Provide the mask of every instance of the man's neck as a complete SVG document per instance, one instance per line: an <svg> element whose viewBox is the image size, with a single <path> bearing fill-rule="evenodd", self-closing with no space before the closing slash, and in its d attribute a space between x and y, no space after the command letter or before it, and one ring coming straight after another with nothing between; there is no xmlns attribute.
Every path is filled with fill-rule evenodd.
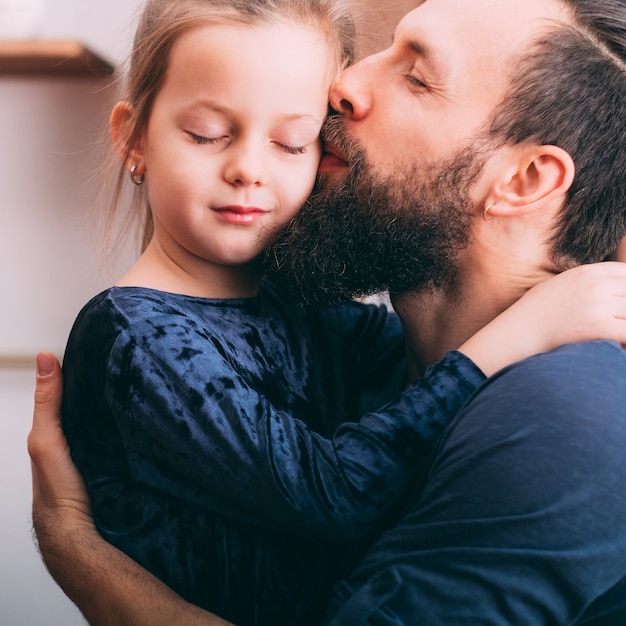
<svg viewBox="0 0 626 626"><path fill-rule="evenodd" d="M409 381L420 379L429 365L439 360L449 351L457 348L493 317L484 321L477 318L474 312L466 309L459 300L451 297L440 291L416 294L409 293L393 297L392 303L401 320L405 330Z"/></svg>
<svg viewBox="0 0 626 626"><path fill-rule="evenodd" d="M392 304L402 321L406 337L409 378L413 380L420 378L429 365L441 359L447 352L458 348L473 335L521 297L530 287L544 279L547 275L520 276L512 272L499 272L481 271L475 263L463 265L474 268L474 272L461 276L454 290L433 290L420 293L406 293L392 297Z"/></svg>

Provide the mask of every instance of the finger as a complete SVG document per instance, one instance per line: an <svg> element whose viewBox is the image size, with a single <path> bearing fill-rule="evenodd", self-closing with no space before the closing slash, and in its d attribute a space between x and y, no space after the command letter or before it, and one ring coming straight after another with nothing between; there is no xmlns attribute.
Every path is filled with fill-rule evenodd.
<svg viewBox="0 0 626 626"><path fill-rule="evenodd" d="M52 354L43 352L37 355L36 361L37 369L37 373L35 395L36 412L34 416L36 420L40 417L47 421L52 416L56 416L60 410L62 395L62 379L61 368L58 359ZM36 411L40 406L44 411Z"/></svg>
<svg viewBox="0 0 626 626"><path fill-rule="evenodd" d="M570 274L568 275L586 275L590 277L599 277L603 276L608 277L622 278L626 277L626 263L617 261L604 261L596 263L579 265L558 275L562 276Z"/></svg>
<svg viewBox="0 0 626 626"><path fill-rule="evenodd" d="M62 396L62 377L60 365L57 358L53 355L48 353L39 353L36 360L37 370L34 411L32 427L27 440L28 451L33 461L37 461L45 452L49 436L58 438L62 434L60 415Z"/></svg>
<svg viewBox="0 0 626 626"><path fill-rule="evenodd" d="M33 508L53 502L55 498L54 487L58 477L58 468L64 468L69 463L70 455L66 440L63 433L61 423L62 377L61 369L58 359L50 353L39 353L36 359L37 373L32 427L27 439L27 448L31 460L33 488Z"/></svg>

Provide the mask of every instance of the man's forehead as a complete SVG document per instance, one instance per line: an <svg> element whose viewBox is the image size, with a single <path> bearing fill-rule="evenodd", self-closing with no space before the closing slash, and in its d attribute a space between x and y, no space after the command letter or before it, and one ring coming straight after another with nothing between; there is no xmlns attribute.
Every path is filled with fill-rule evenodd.
<svg viewBox="0 0 626 626"><path fill-rule="evenodd" d="M481 131L494 108L507 96L511 76L520 61L541 33L553 28L556 22L563 23L563 17L571 24L565 5L559 0L525 0L521 3L504 0L428 0L403 18L396 29L391 59L397 58L402 67L415 65L412 70L427 87L427 96L419 100L420 111L435 111L440 118L445 117L447 126L439 122L443 141Z"/></svg>
<svg viewBox="0 0 626 626"><path fill-rule="evenodd" d="M464 54L494 54L517 55L529 41L544 29L556 23L572 23L571 16L565 3L560 0L526 0L522 2L507 0L427 0L402 18L397 28L395 38L402 37L413 42L412 46L420 46L431 54L453 52L456 47L462 49Z"/></svg>

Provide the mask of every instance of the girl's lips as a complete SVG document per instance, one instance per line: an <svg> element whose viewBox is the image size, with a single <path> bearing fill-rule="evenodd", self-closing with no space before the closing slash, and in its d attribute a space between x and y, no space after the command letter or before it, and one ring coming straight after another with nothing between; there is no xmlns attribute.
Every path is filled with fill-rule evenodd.
<svg viewBox="0 0 626 626"><path fill-rule="evenodd" d="M224 221L233 224L251 224L261 219L268 211L255 207L231 206L227 206L223 207L215 208L212 210Z"/></svg>

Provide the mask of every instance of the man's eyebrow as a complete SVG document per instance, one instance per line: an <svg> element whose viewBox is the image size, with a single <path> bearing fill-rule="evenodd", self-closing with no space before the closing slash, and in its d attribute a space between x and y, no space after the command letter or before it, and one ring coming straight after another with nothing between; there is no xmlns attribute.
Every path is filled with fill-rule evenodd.
<svg viewBox="0 0 626 626"><path fill-rule="evenodd" d="M416 39L407 39L404 43L405 50L418 56L427 70L435 76L441 77L446 74L445 70L448 65L437 51L426 43Z"/></svg>
<svg viewBox="0 0 626 626"><path fill-rule="evenodd" d="M404 47L410 51L421 56L428 57L432 56L431 50L429 46L415 39L406 38L406 43L405 41ZM396 33L391 34L391 42L392 44L396 42Z"/></svg>
<svg viewBox="0 0 626 626"><path fill-rule="evenodd" d="M419 56L431 66L435 66L437 61L437 55L430 46L420 41L413 39L408 39L404 47L411 52Z"/></svg>

